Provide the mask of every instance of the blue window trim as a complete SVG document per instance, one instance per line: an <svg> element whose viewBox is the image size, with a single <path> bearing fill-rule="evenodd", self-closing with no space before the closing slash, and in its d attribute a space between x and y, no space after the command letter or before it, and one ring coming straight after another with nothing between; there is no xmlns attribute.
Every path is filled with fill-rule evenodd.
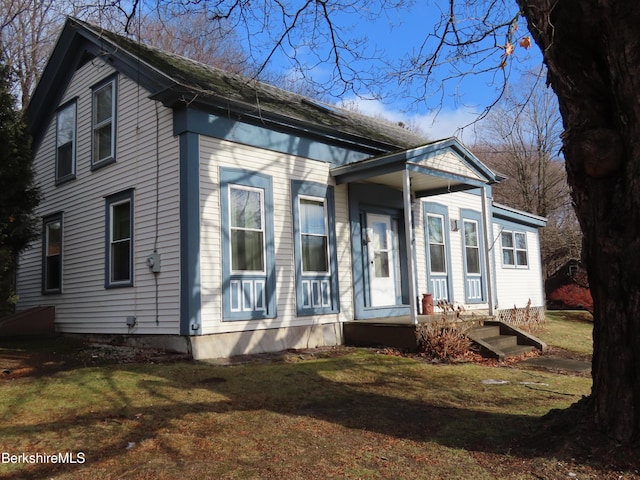
<svg viewBox="0 0 640 480"><path fill-rule="evenodd" d="M221 244L222 252L223 320L249 320L269 318L277 317L274 223L273 218L273 194L272 177L254 171L232 168L220 167L220 194L222 239ZM257 188L264 190L265 248L265 273L248 272L244 273L232 272L230 250L229 187L234 185ZM244 303L248 300L249 304Z"/></svg>
<svg viewBox="0 0 640 480"><path fill-rule="evenodd" d="M294 253L296 277L296 307L297 315L302 316L318 314L327 314L339 312L339 291L337 267L337 246L335 228L335 207L334 188L328 185L307 181L291 180L291 194L293 218L294 248ZM306 196L324 199L326 215L328 242L329 270L327 273L309 274L302 272L302 264L299 202L300 196ZM305 307L305 303L309 305L309 301L305 301L306 297L303 282L309 282L309 288L321 289L323 284L329 286L329 292L320 305L316 306ZM317 291L318 295L322 297L322 291Z"/></svg>
<svg viewBox="0 0 640 480"><path fill-rule="evenodd" d="M42 260L41 283L41 291L42 295L62 294L62 274L64 262L64 225L63 212L59 212L43 217L42 222ZM46 283L47 273L47 227L49 224L60 221L60 249L59 282L59 288L53 289L47 289Z"/></svg>
<svg viewBox="0 0 640 480"><path fill-rule="evenodd" d="M473 210L461 209L460 211L461 223L460 227L461 231L461 242L464 274L465 296L465 303L474 304L485 303L487 296L485 252L484 249L484 227L481 213ZM481 282L481 298L471 298L467 280L469 278L467 266L464 232L464 220L475 221L478 227L478 242L480 269L480 273L479 277Z"/></svg>
<svg viewBox="0 0 640 480"><path fill-rule="evenodd" d="M432 275L430 269L430 253L428 231L427 215L431 214L443 216L443 229L445 245L446 265L446 274L441 276L446 276L446 280L448 295L447 301L454 302L453 294L451 254L450 229L449 210L446 205L433 202L423 202L423 219L426 267L427 288L431 294L431 285Z"/></svg>
<svg viewBox="0 0 640 480"><path fill-rule="evenodd" d="M105 289L115 288L132 287L134 284L134 234L135 229L134 204L134 189L133 188L105 197ZM124 202L129 201L130 215L130 228L129 265L130 279L127 281L111 282L111 246L110 242L111 232L111 206L116 203Z"/></svg>
<svg viewBox="0 0 640 480"><path fill-rule="evenodd" d="M60 185L76 178L77 160L77 98L74 99L60 106L56 112L56 125L55 148L55 184ZM59 175L58 140L59 121L58 123L59 114L71 106L74 106L74 130L73 134L72 165L72 173L62 176Z"/></svg>
<svg viewBox="0 0 640 480"><path fill-rule="evenodd" d="M91 164L91 170L94 171L116 162L117 138L117 124L118 102L118 75L114 74L91 87L91 148L90 152ZM96 161L94 157L94 98L95 92L109 84L113 83L112 98L112 127L111 150L111 156L101 161Z"/></svg>

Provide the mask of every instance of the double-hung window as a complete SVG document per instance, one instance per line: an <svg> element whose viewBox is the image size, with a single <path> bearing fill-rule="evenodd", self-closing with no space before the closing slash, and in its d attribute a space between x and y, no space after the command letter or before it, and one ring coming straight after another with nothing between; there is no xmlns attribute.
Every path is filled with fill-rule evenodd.
<svg viewBox="0 0 640 480"><path fill-rule="evenodd" d="M236 185L230 185L229 190L230 228L230 245L231 267L232 271L237 272L245 271L264 272L265 251L264 208L264 190Z"/></svg>
<svg viewBox="0 0 640 480"><path fill-rule="evenodd" d="M526 234L523 232L517 232L503 231L501 234L503 266L514 267L528 267L528 258L526 240Z"/></svg>
<svg viewBox="0 0 640 480"><path fill-rule="evenodd" d="M58 184L66 181L75 178L76 164L76 105L75 101L60 109L57 113L56 118L56 163L55 167L56 183Z"/></svg>
<svg viewBox="0 0 640 480"><path fill-rule="evenodd" d="M443 215L427 214L428 230L430 273L446 273L446 254L444 228L444 220Z"/></svg>
<svg viewBox="0 0 640 480"><path fill-rule="evenodd" d="M293 180L291 184L294 231L294 256L296 272L296 306L298 315L306 315L336 313L338 309L338 289L335 226L335 204L333 187L321 183Z"/></svg>
<svg viewBox="0 0 640 480"><path fill-rule="evenodd" d="M93 88L92 95L92 168L96 168L110 163L115 161L116 133L116 98L117 84L116 77Z"/></svg>
<svg viewBox="0 0 640 480"><path fill-rule="evenodd" d="M62 287L62 214L57 214L45 218L43 222L43 264L42 287L43 294L61 293Z"/></svg>
<svg viewBox="0 0 640 480"><path fill-rule="evenodd" d="M129 190L106 198L106 229L107 233L106 246L106 288L133 286L133 191Z"/></svg>
<svg viewBox="0 0 640 480"><path fill-rule="evenodd" d="M327 218L325 200L320 198L299 197L300 242L301 246L302 268L302 273L328 273L329 271Z"/></svg>
<svg viewBox="0 0 640 480"><path fill-rule="evenodd" d="M464 220L464 241L466 260L466 268L468 274L481 274L480 257L480 248L478 232L478 222L471 220Z"/></svg>

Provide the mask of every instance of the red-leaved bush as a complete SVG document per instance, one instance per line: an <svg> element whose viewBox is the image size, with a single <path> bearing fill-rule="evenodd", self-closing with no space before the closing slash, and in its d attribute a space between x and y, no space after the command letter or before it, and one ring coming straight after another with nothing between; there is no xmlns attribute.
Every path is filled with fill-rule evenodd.
<svg viewBox="0 0 640 480"><path fill-rule="evenodd" d="M565 306L562 308L575 309L584 309L593 312L593 300L589 289L575 284L568 284L559 288L550 294L550 299L556 302L560 302Z"/></svg>

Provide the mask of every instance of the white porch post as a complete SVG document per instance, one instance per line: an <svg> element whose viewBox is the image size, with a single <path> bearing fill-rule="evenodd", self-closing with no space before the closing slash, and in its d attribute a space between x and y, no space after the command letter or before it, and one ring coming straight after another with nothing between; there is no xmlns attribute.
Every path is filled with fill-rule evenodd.
<svg viewBox="0 0 640 480"><path fill-rule="evenodd" d="M410 306L410 318L413 324L418 324L417 311L416 286L416 272L414 262L414 232L412 222L411 193L410 179L409 170L405 167L403 174L403 193L404 211L405 233L407 264L409 286Z"/></svg>
<svg viewBox="0 0 640 480"><path fill-rule="evenodd" d="M490 217L490 209L489 200L486 194L486 189L484 185L481 190L482 215L485 233L484 238L485 264L487 287L487 298L489 315L494 315L493 280L492 282L493 276L491 256L491 246L490 239L493 235L491 218Z"/></svg>

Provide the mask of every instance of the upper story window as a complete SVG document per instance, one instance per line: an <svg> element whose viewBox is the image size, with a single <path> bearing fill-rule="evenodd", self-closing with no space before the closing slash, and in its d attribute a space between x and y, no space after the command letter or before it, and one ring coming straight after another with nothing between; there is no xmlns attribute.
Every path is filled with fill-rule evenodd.
<svg viewBox="0 0 640 480"><path fill-rule="evenodd" d="M503 231L501 234L502 250L503 266L520 267L528 267L528 258L526 240L526 234L522 232L517 232Z"/></svg>
<svg viewBox="0 0 640 480"><path fill-rule="evenodd" d="M56 121L56 164L55 168L56 174L56 183L60 183L75 178L76 164L76 103L74 102L63 107L57 112Z"/></svg>
<svg viewBox="0 0 640 480"><path fill-rule="evenodd" d="M92 94L92 168L96 168L110 163L115 161L116 133L116 97L117 83L115 77L105 83L101 84L93 89Z"/></svg>

